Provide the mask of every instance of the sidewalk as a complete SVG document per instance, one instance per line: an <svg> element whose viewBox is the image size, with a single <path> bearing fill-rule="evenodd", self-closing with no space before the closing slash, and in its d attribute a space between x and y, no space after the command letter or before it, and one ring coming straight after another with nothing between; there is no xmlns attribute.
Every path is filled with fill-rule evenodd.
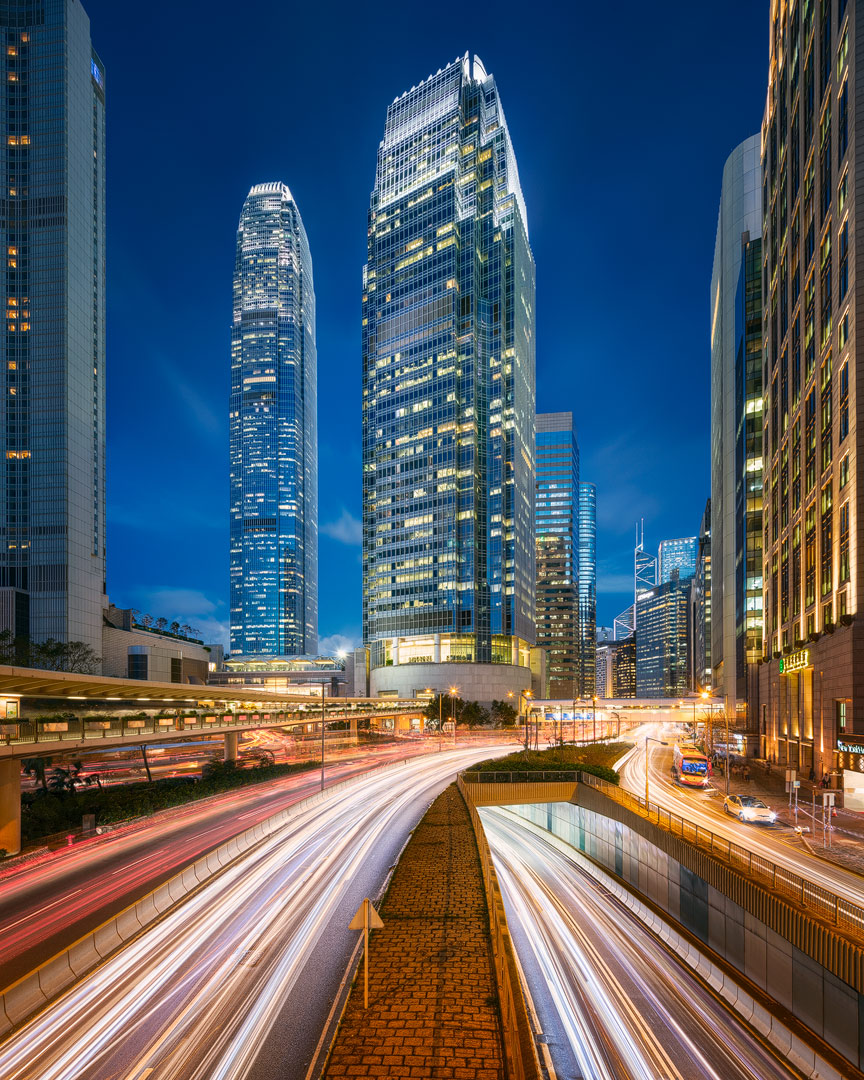
<svg viewBox="0 0 864 1080"><path fill-rule="evenodd" d="M370 934L369 981L369 1009L364 1011L362 960L323 1075L328 1080L353 1077L438 1078L453 1080L504 1080L504 1070L495 978L490 949L488 917L478 852L469 814L454 784L437 797L405 848L380 911L385 927Z"/></svg>
<svg viewBox="0 0 864 1080"><path fill-rule="evenodd" d="M746 781L741 772L730 775L730 793L753 795L760 798L778 814L778 821L789 828L794 828L796 824L805 829L801 843L812 852L850 870L864 874L864 815L838 807L836 817L831 818L830 847L822 844L822 814L821 787L799 776L797 823L794 812L789 806L789 796L785 789L785 766L773 765L768 773L764 762L749 761L750 780ZM711 780L721 802L725 792L725 775L716 769ZM816 822L812 819L814 787L816 792ZM838 800L843 800L840 792Z"/></svg>

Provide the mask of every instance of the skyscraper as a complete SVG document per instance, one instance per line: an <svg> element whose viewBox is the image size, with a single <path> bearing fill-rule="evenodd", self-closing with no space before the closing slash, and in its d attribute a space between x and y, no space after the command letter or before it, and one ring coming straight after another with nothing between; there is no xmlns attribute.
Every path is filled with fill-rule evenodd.
<svg viewBox="0 0 864 1080"><path fill-rule="evenodd" d="M536 601L537 645L546 651L547 695L552 698L573 698L583 696L583 669L580 592L580 512L579 453L570 412L536 414Z"/></svg>
<svg viewBox="0 0 864 1080"><path fill-rule="evenodd" d="M91 44L89 18L76 0L23 0L0 5L0 28L3 32L3 114L2 167L4 187L0 210L6 254L4 294L6 318L4 360L5 390L0 430L3 442L3 542L0 548L0 588L8 591L3 608L16 612L15 629L38 640L84 641L100 656L105 575L105 72Z"/></svg>
<svg viewBox="0 0 864 1080"><path fill-rule="evenodd" d="M760 135L755 135L742 142L730 155L724 166L711 288L711 452L712 456L711 499L711 680L716 695L723 696L731 714L744 709L746 694L746 666L762 656L762 434L763 412L762 385L762 313L761 272L762 250ZM784 284L782 318L788 321L788 293Z"/></svg>
<svg viewBox="0 0 864 1080"><path fill-rule="evenodd" d="M657 558L644 550L644 524L637 525L637 542L634 552L634 599L638 601L641 595L653 589L657 583L658 569Z"/></svg>
<svg viewBox="0 0 864 1080"><path fill-rule="evenodd" d="M579 628L581 663L581 681L580 696L587 698L593 695L595 688L596 616L596 486L589 482L580 482L579 489Z"/></svg>
<svg viewBox="0 0 864 1080"><path fill-rule="evenodd" d="M662 584L671 580L673 572L677 570L680 579L691 578L695 575L696 569L698 546L698 538L694 537L664 540L660 542L658 553L658 583Z"/></svg>
<svg viewBox="0 0 864 1080"><path fill-rule="evenodd" d="M840 747L864 709L860 673L864 664L864 641L859 611L864 582L862 486L858 471L858 425L864 414L864 381L859 381L862 352L856 272L864 252L864 230L858 217L858 203L864 188L864 159L857 151L864 106L864 88L856 69L864 8L860 3L812 4L777 0L771 10L769 85L762 130L762 280L766 285L764 355L764 662L758 669L758 698L753 687L749 720L762 750L806 775L812 764L817 776L849 761L849 747Z"/></svg>
<svg viewBox="0 0 864 1080"><path fill-rule="evenodd" d="M691 688L698 693L712 686L711 639L712 605L711 558L711 501L709 497L704 511L699 533L696 572L691 585L691 623L692 635Z"/></svg>
<svg viewBox="0 0 864 1080"><path fill-rule="evenodd" d="M690 579L680 580L676 570L669 582L658 585L652 590L642 594L636 604L636 623L637 627L635 649L636 671L636 698L677 697L688 691L689 648L689 632Z"/></svg>
<svg viewBox="0 0 864 1080"><path fill-rule="evenodd" d="M534 443L534 265L516 162L495 79L466 54L394 100L388 109L368 218L368 256L363 276L363 635L371 653L371 693L411 693L457 685L461 695L483 700L528 686L535 634Z"/></svg>
<svg viewBox="0 0 864 1080"><path fill-rule="evenodd" d="M300 213L288 188L279 182L254 185L244 202L237 235L231 340L230 453L230 611L232 655L281 656L316 653L318 637L317 552L318 481L317 476L317 367L314 288L310 250Z"/></svg>

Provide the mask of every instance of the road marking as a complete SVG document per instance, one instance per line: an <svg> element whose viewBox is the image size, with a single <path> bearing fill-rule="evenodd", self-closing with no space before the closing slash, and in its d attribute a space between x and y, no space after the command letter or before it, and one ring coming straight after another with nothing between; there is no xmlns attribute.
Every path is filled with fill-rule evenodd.
<svg viewBox="0 0 864 1080"><path fill-rule="evenodd" d="M152 857L152 855L148 855L131 863L126 864L118 869L111 872L109 876L113 876L117 874L122 873L128 870L132 867Z"/></svg>
<svg viewBox="0 0 864 1080"><path fill-rule="evenodd" d="M30 912L24 917L18 920L14 923L8 924L2 928L8 930L21 923L32 919L47 910L67 900L71 897L83 891L82 889L78 889L66 894L62 897L34 912Z"/></svg>

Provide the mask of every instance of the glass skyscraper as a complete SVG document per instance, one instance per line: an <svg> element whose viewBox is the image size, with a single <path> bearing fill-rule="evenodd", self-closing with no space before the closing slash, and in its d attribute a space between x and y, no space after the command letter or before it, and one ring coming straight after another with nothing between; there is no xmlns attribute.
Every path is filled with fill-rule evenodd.
<svg viewBox="0 0 864 1080"><path fill-rule="evenodd" d="M571 412L538 414L536 418L536 605L537 645L546 651L547 694L551 698L574 698L582 696L582 653L580 595L580 502L579 455Z"/></svg>
<svg viewBox="0 0 864 1080"><path fill-rule="evenodd" d="M672 579L673 571L677 570L681 580L694 577L696 570L698 547L698 537L693 537L665 540L660 542L658 554L659 578L658 584L666 583Z"/></svg>
<svg viewBox="0 0 864 1080"><path fill-rule="evenodd" d="M676 571L669 582L658 585L652 590L642 594L636 604L636 698L677 697L687 692L690 659L689 614L691 583L690 579L680 580Z"/></svg>
<svg viewBox="0 0 864 1080"><path fill-rule="evenodd" d="M5 320L3 368L5 381L0 429L3 442L3 542L0 546L0 588L7 593L3 607L16 613L14 630L38 640L83 641L101 656L105 573L105 71L91 44L89 19L77 0L15 0L1 4L3 122L0 212L5 247L4 296Z"/></svg>
<svg viewBox="0 0 864 1080"><path fill-rule="evenodd" d="M596 651L596 488L593 483L579 482L578 538L579 550L579 631L581 666L581 682L579 696L586 698L593 696L595 685Z"/></svg>
<svg viewBox="0 0 864 1080"><path fill-rule="evenodd" d="M368 256L363 275L363 635L371 651L372 692L389 693L444 686L459 674L463 696L484 697L509 676L488 671L488 665L528 666L535 637L534 462L535 382L534 334L535 274L516 162L495 79L466 54L397 98L388 109L368 218ZM443 665L487 666L487 670L448 674Z"/></svg>
<svg viewBox="0 0 864 1080"><path fill-rule="evenodd" d="M318 645L317 533L318 500L315 299L310 249L301 216L288 188L279 182L254 185L244 203L237 234L231 342L230 453L230 626L232 655L268 657L316 653Z"/></svg>

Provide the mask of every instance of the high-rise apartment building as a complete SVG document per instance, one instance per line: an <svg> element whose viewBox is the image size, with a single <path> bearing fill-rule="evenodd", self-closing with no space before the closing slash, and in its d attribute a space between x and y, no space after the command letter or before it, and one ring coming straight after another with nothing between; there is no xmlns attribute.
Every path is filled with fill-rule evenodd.
<svg viewBox="0 0 864 1080"><path fill-rule="evenodd" d="M859 118L864 116L864 83L856 77L857 49L864 11L861 4L777 1L772 6L769 86L762 130L762 278L764 289L764 428L765 494L763 507L765 658L754 681L750 719L761 750L802 771L831 772L847 757L849 732L864 732L864 700L859 673L864 665L864 628L858 616L864 584L862 489L858 468L858 421L864 407L864 381L859 381L860 292L855 272L864 244L856 209L864 188L864 158L858 153Z"/></svg>
<svg viewBox="0 0 864 1080"><path fill-rule="evenodd" d="M237 232L231 341L230 448L230 622L232 654L253 657L315 654L318 645L317 546L318 481L317 476L317 371L314 286L309 245L299 210L287 186L279 182L254 185L244 203Z"/></svg>
<svg viewBox="0 0 864 1080"><path fill-rule="evenodd" d="M583 680L580 594L580 504L579 453L570 412L540 414L536 415L536 644L546 652L546 696L554 699L581 697Z"/></svg>
<svg viewBox="0 0 864 1080"><path fill-rule="evenodd" d="M680 579L691 578L695 575L698 549L698 537L693 537L664 540L660 542L658 553L658 583L662 584L672 580L673 572L677 571Z"/></svg>
<svg viewBox="0 0 864 1080"><path fill-rule="evenodd" d="M755 663L762 654L762 506L763 464L762 441L763 410L762 383L762 238L760 135L755 135L742 142L730 155L724 166L711 287L711 452L712 456L711 529L711 673L708 682L733 716L745 710L747 665ZM787 266L782 317L788 322L788 270Z"/></svg>
<svg viewBox="0 0 864 1080"><path fill-rule="evenodd" d="M461 695L485 701L528 686L535 634L534 431L535 417L534 268L515 156L495 80L477 59L464 56L401 95L389 106L368 216L368 255L363 274L363 634L370 651L372 693L410 693L456 686Z"/></svg>
<svg viewBox="0 0 864 1080"><path fill-rule="evenodd" d="M580 695L587 698L593 695L595 684L596 616L596 488L594 484L582 481L579 486L579 631L582 673Z"/></svg>
<svg viewBox="0 0 864 1080"><path fill-rule="evenodd" d="M2 434L3 542L0 546L0 589L10 591L4 609L16 612L14 630L38 640L83 641L101 656L105 561L105 71L91 44L89 19L77 0L21 0L0 5L3 113L2 168L4 190L0 203L5 263L3 284L6 321L3 363L5 383L0 428Z"/></svg>

